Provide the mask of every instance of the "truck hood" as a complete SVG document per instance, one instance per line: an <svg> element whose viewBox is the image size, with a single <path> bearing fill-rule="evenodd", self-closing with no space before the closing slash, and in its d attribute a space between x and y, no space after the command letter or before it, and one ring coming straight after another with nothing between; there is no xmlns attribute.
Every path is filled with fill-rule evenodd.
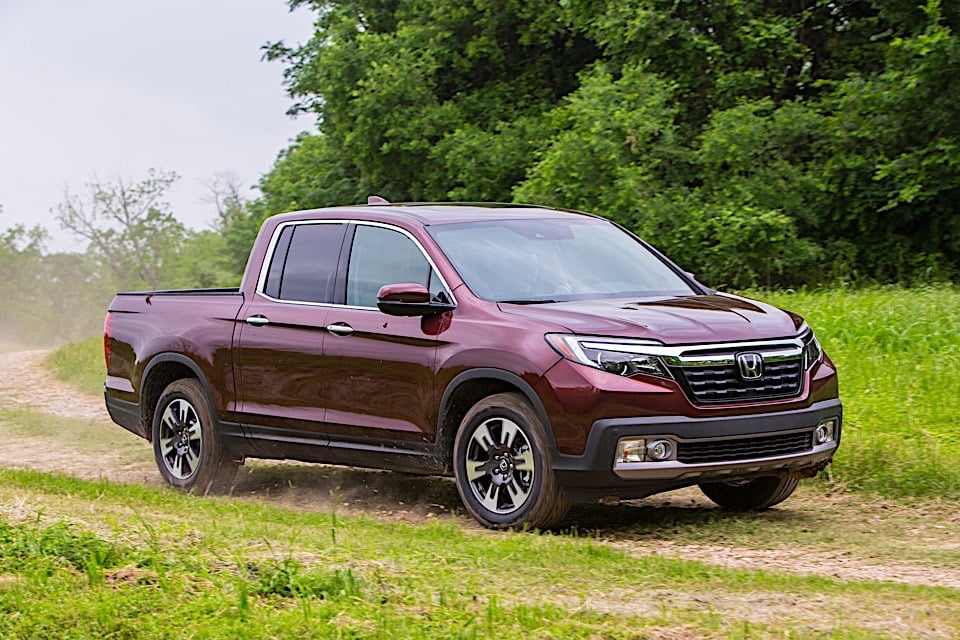
<svg viewBox="0 0 960 640"><path fill-rule="evenodd" d="M552 324L575 334L652 339L667 344L690 344L771 339L795 336L803 321L799 316L759 302L725 294L713 294L665 298L588 300L527 305L500 303L500 309L505 312Z"/></svg>

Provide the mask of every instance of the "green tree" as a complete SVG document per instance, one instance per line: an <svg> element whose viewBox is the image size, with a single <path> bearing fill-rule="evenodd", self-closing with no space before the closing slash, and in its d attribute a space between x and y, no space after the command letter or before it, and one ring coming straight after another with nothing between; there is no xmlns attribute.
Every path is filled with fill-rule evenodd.
<svg viewBox="0 0 960 640"><path fill-rule="evenodd" d="M39 266L47 233L39 226L28 229L22 225L16 225L0 233L0 273L4 274L0 281L0 297L5 301L0 307L0 335L3 339L24 340L33 338L31 326L38 326L38 318L34 317L37 299L42 283Z"/></svg>
<svg viewBox="0 0 960 640"><path fill-rule="evenodd" d="M289 92L298 102L293 110L316 113L319 134L300 138L279 160L261 185L270 213L279 202L308 206L338 203L376 192L394 200L441 200L457 197L505 200L523 175L542 132L536 120L577 86L577 73L597 56L591 43L568 30L561 4L545 0L454 0L445 3L410 0L321 1L291 3L310 6L318 13L316 34L307 44L294 49L277 42L268 49L268 57L286 61Z"/></svg>
<svg viewBox="0 0 960 640"><path fill-rule="evenodd" d="M49 345L96 335L101 331L106 310L117 288L112 270L106 267L102 258L94 253L44 253L37 263L38 283L35 298L31 301L32 315L34 320L30 330L33 340Z"/></svg>
<svg viewBox="0 0 960 640"><path fill-rule="evenodd" d="M653 197L670 181L669 176L685 163L687 153L676 141L674 85L649 72L643 64L623 69L620 76L615 78L606 67L599 65L582 74L580 87L551 113L551 125L555 133L546 141L545 147L514 192L517 200L592 210L632 227L636 227Z"/></svg>
<svg viewBox="0 0 960 640"><path fill-rule="evenodd" d="M154 289L159 288L163 268L173 260L188 231L169 211L169 206L162 198L179 177L174 173L150 169L146 178L134 183L119 177L114 183L95 179L86 185L86 193L79 195L66 192L63 201L57 208L57 218L61 226L86 241L89 249L103 256L119 283L124 287L145 285Z"/></svg>
<svg viewBox="0 0 960 640"><path fill-rule="evenodd" d="M316 114L317 130L299 137L261 181L262 198L246 207L256 221L278 211L360 201L373 192L394 200L518 200L576 207L601 213L640 233L710 281L736 286L816 283L834 279L906 280L956 277L960 272L960 110L960 4L926 0L747 0L725 3L665 0L505 0L293 1L317 12L315 36L298 48L270 45L267 57L284 62L294 111ZM253 225L235 227L252 242Z"/></svg>
<svg viewBox="0 0 960 640"><path fill-rule="evenodd" d="M287 211L306 209L365 200L367 194L359 186L359 169L334 147L332 137L322 134L304 134L300 135L292 145L280 153L273 169L260 180L262 214L267 215Z"/></svg>
<svg viewBox="0 0 960 640"><path fill-rule="evenodd" d="M193 284L188 286L233 286L240 282L255 238L263 216L261 212L264 205L262 200L251 201L242 194L239 181L234 174L220 174L208 185L211 195L210 200L217 210L213 226L213 237L197 237L195 243L208 245L200 253L200 257L210 255L209 264L205 265L207 273L202 279L203 284ZM208 232L201 232L198 236L206 236ZM180 260L184 264L190 264L189 260ZM191 251L197 250L190 246Z"/></svg>
<svg viewBox="0 0 960 640"><path fill-rule="evenodd" d="M839 235L855 245L855 260L874 278L885 280L907 280L918 277L955 275L960 264L960 112L960 44L957 9L946 15L938 1L932 0L917 13L925 17L916 35L892 40L886 50L885 70L875 75L854 74L838 87L833 106L833 143L823 171L832 196L832 226Z"/></svg>

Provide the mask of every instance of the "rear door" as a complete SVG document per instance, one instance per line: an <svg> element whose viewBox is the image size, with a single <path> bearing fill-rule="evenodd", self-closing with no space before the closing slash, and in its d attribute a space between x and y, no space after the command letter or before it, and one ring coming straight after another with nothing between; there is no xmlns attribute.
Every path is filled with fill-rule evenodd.
<svg viewBox="0 0 960 640"><path fill-rule="evenodd" d="M324 370L322 365L326 320L336 293L337 269L348 225L340 221L289 222L275 231L269 266L261 276L256 292L240 312L241 327L235 350L241 419L253 436L267 440L304 439L313 444L324 444L326 440L323 394Z"/></svg>

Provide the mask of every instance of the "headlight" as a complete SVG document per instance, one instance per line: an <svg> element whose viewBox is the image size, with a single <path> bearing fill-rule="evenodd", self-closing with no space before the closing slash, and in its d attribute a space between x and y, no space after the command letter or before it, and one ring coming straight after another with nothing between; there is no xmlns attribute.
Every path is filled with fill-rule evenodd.
<svg viewBox="0 0 960 640"><path fill-rule="evenodd" d="M804 363L805 369L808 369L821 360L824 355L818 341L811 330L802 338L804 344L803 349Z"/></svg>
<svg viewBox="0 0 960 640"><path fill-rule="evenodd" d="M672 378L659 357L644 351L651 347L663 345L657 342L636 340L622 340L606 338L587 337L564 334L548 334L544 337L552 347L566 359L622 376L630 376L640 373L665 378Z"/></svg>

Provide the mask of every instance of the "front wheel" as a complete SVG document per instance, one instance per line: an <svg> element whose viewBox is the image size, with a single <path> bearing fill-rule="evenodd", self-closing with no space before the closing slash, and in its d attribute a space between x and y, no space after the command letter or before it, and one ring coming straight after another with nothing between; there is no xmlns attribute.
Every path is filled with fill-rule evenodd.
<svg viewBox="0 0 960 640"><path fill-rule="evenodd" d="M152 436L155 459L164 480L175 487L186 490L197 490L201 492L222 491L229 488L239 464L224 447L216 427L211 408L199 381L191 378L175 381L166 387L161 396L153 417Z"/></svg>
<svg viewBox="0 0 960 640"><path fill-rule="evenodd" d="M736 511L759 510L764 510L786 500L794 491L798 485L799 481L796 477L787 477L765 476L758 479L709 483L703 483L699 485L702 492L710 499L723 508Z"/></svg>
<svg viewBox="0 0 960 640"><path fill-rule="evenodd" d="M473 517L487 527L498 529L526 526L544 528L554 525L562 519L569 508L548 461L545 429L525 397L515 393L501 393L482 399L469 410L461 423L454 444L454 473L458 491L464 504Z"/></svg>

